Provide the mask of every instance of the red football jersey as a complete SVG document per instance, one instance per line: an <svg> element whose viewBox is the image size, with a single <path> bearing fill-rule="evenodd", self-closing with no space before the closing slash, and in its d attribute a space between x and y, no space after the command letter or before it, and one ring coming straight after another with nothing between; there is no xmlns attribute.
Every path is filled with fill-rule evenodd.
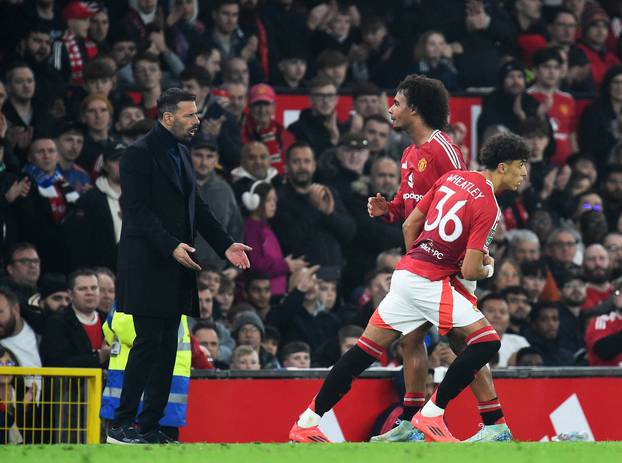
<svg viewBox="0 0 622 463"><path fill-rule="evenodd" d="M492 183L480 173L469 171L453 171L442 176L416 207L426 216L422 231L411 248L398 264L396 269L404 269L434 281L439 280L459 272L467 249L474 249L487 253L501 214L496 200Z"/></svg>
<svg viewBox="0 0 622 463"><path fill-rule="evenodd" d="M570 142L570 134L575 132L577 123L576 118L575 101L572 95L558 90L553 94L553 103L551 108L547 114L550 120L553 130L556 146L555 152L552 161L556 165L561 166L565 165L567 159L572 153L572 148ZM531 87L526 91L540 103L546 100L546 95Z"/></svg>
<svg viewBox="0 0 622 463"><path fill-rule="evenodd" d="M612 313L601 315L592 319L586 330L585 339L588 355L589 364L592 366L622 366L622 354L618 354L616 357L606 360L599 357L594 353L594 344L602 338L615 334L622 331L622 316L617 312L610 312Z"/></svg>
<svg viewBox="0 0 622 463"><path fill-rule="evenodd" d="M441 175L453 170L467 170L459 148L448 136L439 130L435 130L430 137L427 142L418 147L412 144L404 150L401 162L401 181L399 189L393 200L389 204L389 212L386 218L390 222L404 220L410 214L417 204L430 189Z"/></svg>

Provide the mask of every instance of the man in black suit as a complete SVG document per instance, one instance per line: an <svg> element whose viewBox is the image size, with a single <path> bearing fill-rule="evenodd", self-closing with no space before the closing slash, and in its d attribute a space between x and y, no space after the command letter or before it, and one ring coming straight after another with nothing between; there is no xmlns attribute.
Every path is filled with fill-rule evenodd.
<svg viewBox="0 0 622 463"><path fill-rule="evenodd" d="M183 143L189 143L199 126L195 96L178 88L172 88L162 93L158 101L158 122L150 132L127 149L121 160L121 174L123 223L119 246L117 310L133 315L136 338L129 354L119 406L106 441L113 443L164 443L172 440L161 432L158 424L168 399L178 342L178 330L181 314L198 317L199 311L196 272L202 268L190 258L197 230L221 257L225 257L237 267L245 269L250 266L246 253L250 248L240 243L235 243L213 216L208 206L197 193L195 177L187 147ZM144 392L144 408L136 420L136 414ZM133 425L135 419L140 426L137 430Z"/></svg>

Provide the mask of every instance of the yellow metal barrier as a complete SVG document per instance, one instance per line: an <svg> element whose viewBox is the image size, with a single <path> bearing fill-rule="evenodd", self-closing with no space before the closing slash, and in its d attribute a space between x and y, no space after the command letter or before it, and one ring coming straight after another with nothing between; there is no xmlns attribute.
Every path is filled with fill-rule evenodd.
<svg viewBox="0 0 622 463"><path fill-rule="evenodd" d="M102 388L102 373L101 369L81 368L40 368L0 366L0 444L7 443L84 443L95 444L100 442L100 412Z"/></svg>

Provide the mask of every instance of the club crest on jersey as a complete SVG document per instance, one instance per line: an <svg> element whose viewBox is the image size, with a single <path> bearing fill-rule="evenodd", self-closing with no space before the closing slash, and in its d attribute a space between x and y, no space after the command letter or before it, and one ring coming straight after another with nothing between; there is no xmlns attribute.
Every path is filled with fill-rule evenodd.
<svg viewBox="0 0 622 463"><path fill-rule="evenodd" d="M410 188L412 188L414 187L414 183L413 174L414 173L410 172L408 177L407 179L407 183Z"/></svg>
<svg viewBox="0 0 622 463"><path fill-rule="evenodd" d="M423 158L419 160L418 165L418 171L420 172L424 172L427 166L427 160L424 158Z"/></svg>

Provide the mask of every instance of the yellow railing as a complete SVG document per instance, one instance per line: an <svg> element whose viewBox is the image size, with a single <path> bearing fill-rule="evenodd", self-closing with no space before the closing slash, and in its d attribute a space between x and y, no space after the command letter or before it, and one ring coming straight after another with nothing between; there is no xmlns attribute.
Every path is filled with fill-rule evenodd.
<svg viewBox="0 0 622 463"><path fill-rule="evenodd" d="M36 444L55 443L84 443L95 444L100 442L100 422L99 413L101 404L102 384L102 373L101 369L83 368L41 368L0 366L0 443L32 443Z"/></svg>

